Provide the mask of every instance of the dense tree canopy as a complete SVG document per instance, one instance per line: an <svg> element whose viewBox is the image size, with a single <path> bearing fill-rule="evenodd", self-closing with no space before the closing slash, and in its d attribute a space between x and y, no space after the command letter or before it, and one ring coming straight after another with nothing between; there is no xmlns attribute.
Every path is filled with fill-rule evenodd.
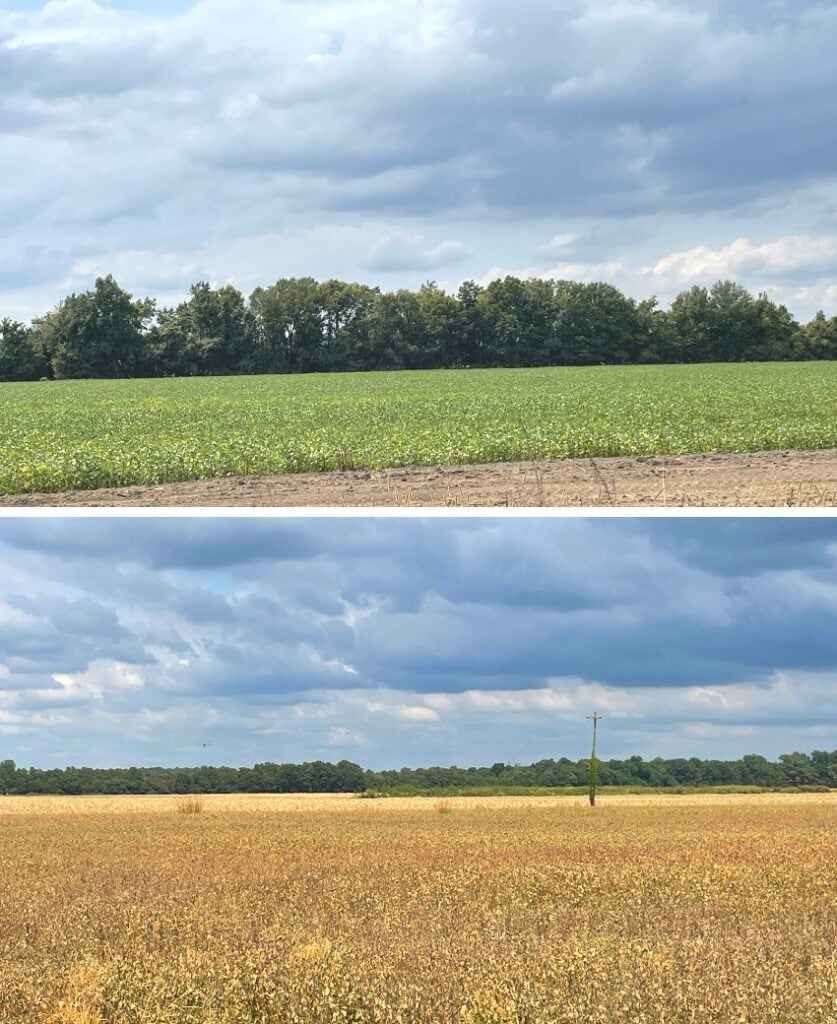
<svg viewBox="0 0 837 1024"><path fill-rule="evenodd" d="M24 325L7 318L0 321L0 380L9 381L24 381L36 379L40 374L42 364L31 342L29 333Z"/></svg>
<svg viewBox="0 0 837 1024"><path fill-rule="evenodd" d="M430 282L419 290L384 293L368 286L332 280L320 283L311 278L283 279L246 297L230 285L215 289L204 281L193 286L189 299L175 308L158 308L152 300L136 300L109 277L97 280L92 291L67 297L54 311L25 326L8 319L0 321L0 379L10 381L42 378L104 378L442 368L837 359L837 318L818 313L808 325L798 325L787 309L763 295L755 297L735 282L719 281L709 289L696 286L678 295L667 311L659 308L655 297L638 303L608 284L505 277L484 287L467 281L454 297Z"/></svg>
<svg viewBox="0 0 837 1024"><path fill-rule="evenodd" d="M589 778L589 761L543 760L528 766L499 763L483 768L438 767L374 772L344 760L335 765L319 761L299 765L262 763L250 768L209 767L189 768L126 768L104 769L74 768L47 770L18 768L12 760L0 761L0 794L163 794L256 792L260 793L359 792L368 789L410 787L419 790L475 786L584 786ZM755 754L734 761L656 758L647 762L637 755L626 760L599 761L598 778L601 786L617 785L663 787L741 785L772 787L824 786L837 788L837 751L814 751L811 755L797 752L781 756L775 763Z"/></svg>
<svg viewBox="0 0 837 1024"><path fill-rule="evenodd" d="M33 347L45 360L52 374L58 379L103 378L127 378L140 376L148 370L147 352L150 333L145 330L154 317L154 305L150 300L136 301L110 277L96 280L94 290L67 298L51 313L34 322L31 333Z"/></svg>

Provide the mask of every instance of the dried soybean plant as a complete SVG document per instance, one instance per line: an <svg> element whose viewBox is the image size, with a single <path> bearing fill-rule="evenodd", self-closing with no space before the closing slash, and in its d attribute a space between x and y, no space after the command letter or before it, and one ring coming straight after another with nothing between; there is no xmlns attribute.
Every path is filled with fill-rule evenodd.
<svg viewBox="0 0 837 1024"><path fill-rule="evenodd" d="M432 800L404 798L368 801L337 797L216 796L196 829L177 821L178 797L32 800L0 797L0 1020L5 1024L664 1024L832 1024L835 986L837 864L833 856L837 794L612 797L588 814L582 797L495 797L451 802L457 813L439 817Z"/></svg>

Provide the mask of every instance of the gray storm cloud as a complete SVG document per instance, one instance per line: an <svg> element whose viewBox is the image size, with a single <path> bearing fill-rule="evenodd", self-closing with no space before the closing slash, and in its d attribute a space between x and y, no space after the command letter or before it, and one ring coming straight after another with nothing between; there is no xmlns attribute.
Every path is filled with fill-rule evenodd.
<svg viewBox="0 0 837 1024"><path fill-rule="evenodd" d="M493 759L584 753L583 710L592 705L608 713L613 756L632 753L781 752L789 745L815 748L834 726L837 709L837 527L829 520L528 520L405 520L212 521L20 519L0 522L0 736L15 759L76 758L174 763L188 755L195 731L213 736L219 758L234 761L321 756L362 743L368 762Z"/></svg>
<svg viewBox="0 0 837 1024"><path fill-rule="evenodd" d="M522 9L494 0L407 0L398 4L336 0L209 0L153 5L69 0L12 4L0 10L0 126L6 158L0 197L0 306L14 316L42 313L72 288L87 287L93 274L114 270L128 287L172 299L200 275L250 288L280 275L340 276L397 286L440 275L452 283L493 269L606 276L633 293L669 295L693 279L730 274L754 287L764 283L801 312L835 301L835 135L822 129L835 119L837 4L608 2L601 0L529 0ZM542 251L552 237L576 234L586 258L555 267ZM757 262L764 245L787 251L799 236L819 239L791 265ZM755 251L755 264L741 258L741 247Z"/></svg>

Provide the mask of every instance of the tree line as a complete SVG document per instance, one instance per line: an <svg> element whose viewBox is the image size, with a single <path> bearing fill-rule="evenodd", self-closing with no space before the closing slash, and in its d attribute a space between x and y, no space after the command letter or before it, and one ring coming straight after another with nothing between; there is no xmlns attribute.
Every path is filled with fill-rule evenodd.
<svg viewBox="0 0 837 1024"><path fill-rule="evenodd" d="M249 298L230 285L214 288L204 281L192 286L189 299L174 308L159 307L153 299L135 299L110 276L98 279L92 290L65 298L54 310L26 325L8 318L0 320L0 380L161 377L439 368L808 360L837 358L837 318L818 313L808 324L800 325L786 308L729 280L684 291L664 310L654 297L637 303L609 284L505 277L483 287L470 280L451 295L431 281L418 290L386 292L362 284L294 277L255 290Z"/></svg>
<svg viewBox="0 0 837 1024"><path fill-rule="evenodd" d="M253 767L139 768L96 769L80 767L47 770L17 767L13 760L0 761L0 795L80 795L232 793L350 793L371 790L423 790L490 786L515 787L557 787L586 785L589 778L589 760L545 759L527 766L496 763L489 767L440 767L378 771L367 770L345 759L336 764L317 761L301 764L260 763ZM731 786L794 787L821 786L837 788L837 751L815 751L809 754L798 752L782 755L774 763L759 755L747 755L738 760L709 760L694 758L644 760L639 755L623 760L597 761L599 785L646 787Z"/></svg>

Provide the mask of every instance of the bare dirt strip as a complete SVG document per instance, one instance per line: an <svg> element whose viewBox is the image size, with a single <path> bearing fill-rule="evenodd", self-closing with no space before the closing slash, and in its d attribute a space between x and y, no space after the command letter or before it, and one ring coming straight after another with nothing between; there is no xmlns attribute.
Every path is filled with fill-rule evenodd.
<svg viewBox="0 0 837 1024"><path fill-rule="evenodd" d="M715 507L831 507L837 505L837 449L827 450L568 460L388 470L373 472L357 471L264 477L231 478L54 494L0 495L0 507L572 507L583 506Z"/></svg>

